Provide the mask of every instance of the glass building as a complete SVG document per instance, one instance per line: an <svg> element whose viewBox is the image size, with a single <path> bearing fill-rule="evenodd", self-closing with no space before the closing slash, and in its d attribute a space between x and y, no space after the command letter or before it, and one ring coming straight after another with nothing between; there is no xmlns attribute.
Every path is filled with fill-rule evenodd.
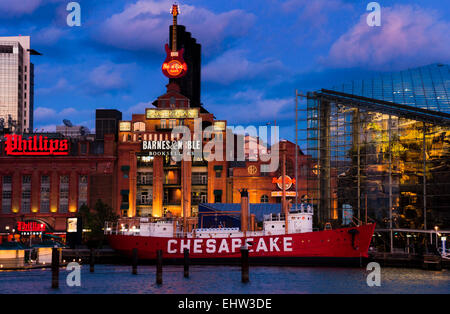
<svg viewBox="0 0 450 314"><path fill-rule="evenodd" d="M308 135L307 152L315 162L308 179L308 196L314 200L319 225L328 222L344 225L354 221L376 221L378 230L411 230L450 229L450 69L448 65L435 64L399 72L381 74L368 80L355 81L328 89L307 93L307 131Z"/></svg>
<svg viewBox="0 0 450 314"><path fill-rule="evenodd" d="M30 54L40 54L30 49L30 36L20 36L16 37L0 37L0 127L2 126L16 133L33 132L33 110L34 88L34 67L30 60ZM2 124L1 119L4 119Z"/></svg>

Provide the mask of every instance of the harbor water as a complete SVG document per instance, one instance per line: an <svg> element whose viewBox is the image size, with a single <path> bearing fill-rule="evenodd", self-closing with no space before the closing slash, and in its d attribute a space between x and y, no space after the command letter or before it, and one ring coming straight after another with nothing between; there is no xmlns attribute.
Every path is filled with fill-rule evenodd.
<svg viewBox="0 0 450 314"><path fill-rule="evenodd" d="M250 267L250 282L246 284L241 283L241 273L239 267L226 266L190 266L190 278L183 278L183 266L165 266L163 270L163 284L159 287L155 282L155 266L138 266L138 275L132 275L130 266L104 265L95 265L95 273L89 273L89 265L81 265L81 286L69 287L66 283L66 278L70 271L62 267L59 275L60 283L58 289L51 289L51 269L36 269L20 271L0 271L0 291L7 294L28 293L46 294L51 293L81 294L100 293L124 294L131 293L141 294L158 293L197 294L207 293L270 294L277 294L296 293L300 294L315 293L364 293L427 294L431 293L444 294L450 293L450 271L446 269L439 271L399 268L381 268L381 277L380 286L368 287L367 282L368 271L363 268L288 267Z"/></svg>

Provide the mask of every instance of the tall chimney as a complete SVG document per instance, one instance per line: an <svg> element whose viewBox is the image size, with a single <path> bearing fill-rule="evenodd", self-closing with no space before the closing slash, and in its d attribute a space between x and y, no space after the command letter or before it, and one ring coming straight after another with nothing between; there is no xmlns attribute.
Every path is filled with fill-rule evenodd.
<svg viewBox="0 0 450 314"><path fill-rule="evenodd" d="M250 231L256 231L256 225L255 214L251 213L253 214L250 214Z"/></svg>
<svg viewBox="0 0 450 314"><path fill-rule="evenodd" d="M241 196L241 230L244 234L245 237L248 230L248 226L249 210L249 205L248 190L246 189L242 189L240 190Z"/></svg>

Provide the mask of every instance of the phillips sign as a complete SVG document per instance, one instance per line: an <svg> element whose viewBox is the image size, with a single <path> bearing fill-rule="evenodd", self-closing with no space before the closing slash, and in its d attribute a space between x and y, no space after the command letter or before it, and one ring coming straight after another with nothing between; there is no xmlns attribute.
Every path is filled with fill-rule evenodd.
<svg viewBox="0 0 450 314"><path fill-rule="evenodd" d="M45 136L39 135L40 136L35 135L24 139L21 135L5 135L6 139L5 146L5 150L7 155L14 155L18 156L29 155L69 155L69 144L67 139L49 139Z"/></svg>

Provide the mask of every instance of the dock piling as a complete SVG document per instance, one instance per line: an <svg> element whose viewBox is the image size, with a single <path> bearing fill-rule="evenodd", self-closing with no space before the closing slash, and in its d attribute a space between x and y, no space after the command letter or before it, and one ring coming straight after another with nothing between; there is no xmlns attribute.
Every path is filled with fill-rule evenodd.
<svg viewBox="0 0 450 314"><path fill-rule="evenodd" d="M133 248L132 253L132 273L133 275L137 275L137 271L138 257L138 250L137 248Z"/></svg>
<svg viewBox="0 0 450 314"><path fill-rule="evenodd" d="M163 284L162 283L162 250L157 250L157 254L156 269L156 283L159 285Z"/></svg>
<svg viewBox="0 0 450 314"><path fill-rule="evenodd" d="M189 249L184 249L184 278L189 278Z"/></svg>
<svg viewBox="0 0 450 314"><path fill-rule="evenodd" d="M94 272L95 260L94 250L92 247L90 250L90 272L92 273Z"/></svg>
<svg viewBox="0 0 450 314"><path fill-rule="evenodd" d="M245 283L249 282L249 266L248 249L246 246L242 246L244 247L241 247L241 273L242 277L241 278L243 283Z"/></svg>
<svg viewBox="0 0 450 314"><path fill-rule="evenodd" d="M59 249L57 248L52 248L52 263L51 267L52 273L52 288L55 288L53 289L59 288Z"/></svg>

